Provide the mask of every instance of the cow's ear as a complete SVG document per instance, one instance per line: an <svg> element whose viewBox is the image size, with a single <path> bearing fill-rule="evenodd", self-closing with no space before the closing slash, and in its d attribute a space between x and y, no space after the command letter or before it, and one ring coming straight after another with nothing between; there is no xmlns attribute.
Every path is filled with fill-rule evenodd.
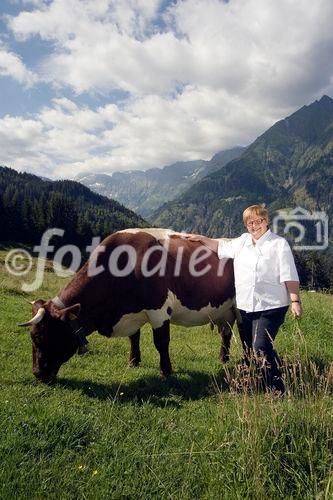
<svg viewBox="0 0 333 500"><path fill-rule="evenodd" d="M82 304L78 303L63 309L59 310L59 318L63 321L68 321L76 319L79 315L81 310L81 305Z"/></svg>

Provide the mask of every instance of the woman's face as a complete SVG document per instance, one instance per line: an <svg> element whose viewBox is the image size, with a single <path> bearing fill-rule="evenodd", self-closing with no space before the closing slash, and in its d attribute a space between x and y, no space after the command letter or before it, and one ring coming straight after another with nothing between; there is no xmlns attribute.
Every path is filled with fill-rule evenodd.
<svg viewBox="0 0 333 500"><path fill-rule="evenodd" d="M254 239L258 239L267 231L268 227L268 225L267 220L261 217L251 217L251 218L247 220L246 226L249 233L251 234Z"/></svg>

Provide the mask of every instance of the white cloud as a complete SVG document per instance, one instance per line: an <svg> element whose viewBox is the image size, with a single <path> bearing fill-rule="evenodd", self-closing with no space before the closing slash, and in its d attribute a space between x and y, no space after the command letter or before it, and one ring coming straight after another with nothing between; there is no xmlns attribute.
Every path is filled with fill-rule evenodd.
<svg viewBox="0 0 333 500"><path fill-rule="evenodd" d="M70 86L77 92L95 91L106 92L113 88L120 88L139 94L168 92L178 83L205 86L255 98L262 95L269 101L278 102L288 93L291 100L299 93L299 87L307 93L328 84L332 71L332 64L324 65L319 75L317 70L322 58L327 59L333 48L332 26L333 14L333 3L329 0L300 0L296 3L292 0L234 0L227 2L219 0L184 0L171 5L164 17L166 27L163 32L151 21L158 19L158 8L162 2L155 0L56 0L40 9L21 13L10 21L10 26L18 38L24 39L37 34L43 39L54 41L56 50L44 63L44 72L52 81Z"/></svg>
<svg viewBox="0 0 333 500"><path fill-rule="evenodd" d="M11 166L18 169L24 169L52 177L59 177L57 169L58 164L64 163L67 167L66 176L71 177L71 167L75 162L87 159L93 150L104 145L98 134L91 132L108 120L87 109L80 109L73 103L67 99L55 99L54 106L44 108L31 119L25 119L17 117L6 116L0 120L0 164Z"/></svg>
<svg viewBox="0 0 333 500"><path fill-rule="evenodd" d="M0 77L3 76L10 77L22 84L28 87L30 87L36 83L37 83L38 79L37 75L30 71L16 54L8 50L0 44Z"/></svg>
<svg viewBox="0 0 333 500"><path fill-rule="evenodd" d="M142 37L149 28L149 23L155 17L162 0L54 0L50 2L40 0L41 7L32 11L22 11L18 16L9 18L10 28L23 40L37 34L44 40L55 40L62 44L71 39L83 37L92 42L95 38L96 44L117 32L131 36Z"/></svg>
<svg viewBox="0 0 333 500"><path fill-rule="evenodd" d="M222 91L217 93L209 89L188 87L175 100L153 95L145 96L140 99L134 99L121 108L114 104L103 106L94 111L86 107L80 107L68 99L53 99L53 106L45 107L30 120L19 118L6 117L0 121L0 150L2 154L0 163L19 168L25 165L31 171L39 171L38 161L42 161L46 157L48 161L43 163L43 176L73 178L78 172L105 172L138 168L145 169L163 165L174 161L201 158L209 158L215 151L242 143L248 143L258 132L258 123L257 116L261 112L260 108L244 111L239 103L230 101L228 94ZM270 124L271 118L261 118L260 123L260 131ZM224 110L225 120L221 120L221 110ZM12 145L9 149L6 140Z"/></svg>
<svg viewBox="0 0 333 500"><path fill-rule="evenodd" d="M37 124L33 143L17 140L17 152L12 150L6 161L13 166L22 165L39 170L38 161L42 161L50 176L74 176L80 171L105 171L153 167L179 160L207 158L220 149L248 143L277 120L326 93L333 92L333 69L331 55L333 51L333 2L329 0L229 0L180 0L165 7L165 2L157 0L34 0L36 8L8 19L8 24L17 39L29 44L29 37L37 36L53 44L53 52L39 62L39 77L57 86L58 98L34 115L32 121ZM102 94L106 100L112 88L127 91L129 95L122 104L113 103L95 110L77 105L75 101L60 96L62 87L69 87L76 93ZM32 134L30 120L18 119L22 128ZM11 144L15 144L17 135L13 125ZM6 151L5 136L0 136L3 144L2 152ZM18 58L25 71L25 81L29 72ZM7 116L7 127L12 124Z"/></svg>
<svg viewBox="0 0 333 500"><path fill-rule="evenodd" d="M43 130L42 125L38 120L28 119L24 119L20 117L12 117L7 115L0 120L0 164L10 166L20 170L28 170L39 175L44 175L50 171L54 165L52 161L43 151Z"/></svg>

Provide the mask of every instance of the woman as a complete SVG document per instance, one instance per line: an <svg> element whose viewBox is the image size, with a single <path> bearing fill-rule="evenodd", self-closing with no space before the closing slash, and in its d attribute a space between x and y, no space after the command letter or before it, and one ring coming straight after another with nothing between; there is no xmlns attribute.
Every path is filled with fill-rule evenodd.
<svg viewBox="0 0 333 500"><path fill-rule="evenodd" d="M266 389L284 393L284 387L279 367L280 362L276 352L273 347L273 342L284 319L290 303L294 317L299 317L303 314L299 294L299 280L292 252L286 240L270 231L268 211L261 205L252 205L243 212L243 220L248 232L232 240L212 239L201 235L189 234L184 236L192 241L197 241L208 247L217 254L219 258L234 258L234 265L236 296L236 302L243 321L241 337L248 363L253 350L257 360L260 360Z"/></svg>

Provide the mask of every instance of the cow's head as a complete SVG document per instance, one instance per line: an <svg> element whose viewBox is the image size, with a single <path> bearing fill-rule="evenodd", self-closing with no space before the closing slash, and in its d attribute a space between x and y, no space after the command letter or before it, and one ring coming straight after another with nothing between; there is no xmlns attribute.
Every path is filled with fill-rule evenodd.
<svg viewBox="0 0 333 500"><path fill-rule="evenodd" d="M75 317L79 315L81 306L78 304L62 309L58 309L49 301L39 300L32 302L33 319L19 325L20 326L31 326L32 350L33 367L32 368L33 374L40 380L47 383L53 382L62 364L68 360L77 350L79 343L78 337L75 334L71 323Z"/></svg>

